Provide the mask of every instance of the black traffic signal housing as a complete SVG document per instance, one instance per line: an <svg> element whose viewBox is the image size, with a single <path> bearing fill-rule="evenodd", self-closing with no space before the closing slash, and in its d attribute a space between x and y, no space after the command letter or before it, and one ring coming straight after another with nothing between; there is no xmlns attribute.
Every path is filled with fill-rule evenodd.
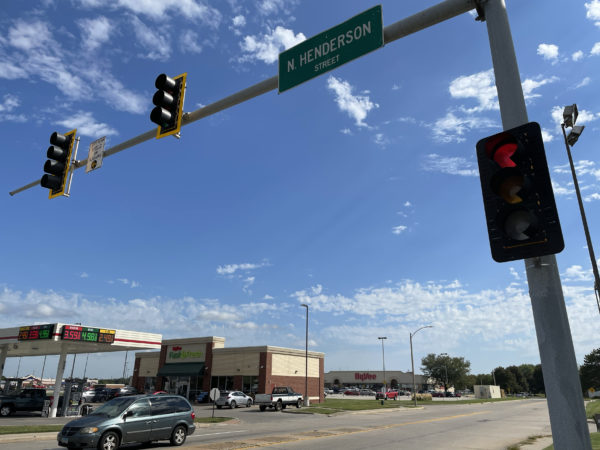
<svg viewBox="0 0 600 450"><path fill-rule="evenodd" d="M553 192L539 123L531 122L480 140L476 146L481 184L492 257L495 261L502 262L535 257L558 253L564 249L564 242Z"/></svg>
<svg viewBox="0 0 600 450"><path fill-rule="evenodd" d="M42 187L50 189L49 195L49 199L64 195L66 184L71 162L71 157L77 129L74 129L62 135L56 132L51 135L50 140L51 145L47 151L47 157L49 158L44 165L44 171L46 174L42 176L40 183Z"/></svg>
<svg viewBox="0 0 600 450"><path fill-rule="evenodd" d="M151 111L150 120L158 125L156 139L170 135L179 133L182 119L185 89L187 73L184 73L172 79L165 74L160 74L156 79L155 86L158 90L153 97L153 103L156 107Z"/></svg>

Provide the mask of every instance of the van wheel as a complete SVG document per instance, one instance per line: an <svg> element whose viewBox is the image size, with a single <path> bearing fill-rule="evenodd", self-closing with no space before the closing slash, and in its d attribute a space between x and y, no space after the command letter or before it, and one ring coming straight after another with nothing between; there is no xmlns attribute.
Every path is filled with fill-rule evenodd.
<svg viewBox="0 0 600 450"><path fill-rule="evenodd" d="M302 405L302 401L299 399L298 398L296 405L297 408L301 408Z"/></svg>
<svg viewBox="0 0 600 450"><path fill-rule="evenodd" d="M230 403L230 409L235 409L237 405L235 401L233 399Z"/></svg>
<svg viewBox="0 0 600 450"><path fill-rule="evenodd" d="M279 401L275 403L275 410L277 411L281 411L282 409L282 405L281 401Z"/></svg>
<svg viewBox="0 0 600 450"><path fill-rule="evenodd" d="M9 416L12 412L12 407L9 405L2 405L4 406L0 407L0 416L5 417Z"/></svg>
<svg viewBox="0 0 600 450"><path fill-rule="evenodd" d="M247 409L248 408L252 406L252 401L250 400L249 399L246 405Z"/></svg>
<svg viewBox="0 0 600 450"><path fill-rule="evenodd" d="M119 436L114 432L110 431L103 434L98 444L98 450L114 450L118 449L120 441Z"/></svg>
<svg viewBox="0 0 600 450"><path fill-rule="evenodd" d="M186 431L185 427L184 427L180 425L176 427L173 431L171 435L170 441L171 445L176 446L180 446L185 442L187 434Z"/></svg>

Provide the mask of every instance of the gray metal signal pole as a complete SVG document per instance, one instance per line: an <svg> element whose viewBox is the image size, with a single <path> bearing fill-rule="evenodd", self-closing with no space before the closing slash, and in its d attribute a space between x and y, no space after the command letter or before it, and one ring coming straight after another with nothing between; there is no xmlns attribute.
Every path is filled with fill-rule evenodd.
<svg viewBox="0 0 600 450"><path fill-rule="evenodd" d="M591 444L574 349L555 255L526 259L525 264L546 392L554 445L554 449L591 449ZM487 0L483 5L488 33L502 120L504 129L510 129L528 122L524 97L504 0Z"/></svg>

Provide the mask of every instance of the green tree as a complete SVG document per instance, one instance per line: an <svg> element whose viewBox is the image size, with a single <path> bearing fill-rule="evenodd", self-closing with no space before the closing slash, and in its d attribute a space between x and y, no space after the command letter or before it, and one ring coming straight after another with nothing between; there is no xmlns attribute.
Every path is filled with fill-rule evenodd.
<svg viewBox="0 0 600 450"><path fill-rule="evenodd" d="M446 390L450 385L460 389L467 385L467 376L470 370L470 362L462 357L452 357L445 353L438 355L432 353L421 359L421 369L424 375L428 377L433 378L438 385L444 385Z"/></svg>
<svg viewBox="0 0 600 450"><path fill-rule="evenodd" d="M519 366L513 366L515 365L507 367L507 370L513 373L515 378L515 383L513 392L529 392L529 386L526 377L521 370Z"/></svg>
<svg viewBox="0 0 600 450"><path fill-rule="evenodd" d="M545 393L545 388L542 368L540 363L534 367L532 378L532 380L530 383L530 388L532 393Z"/></svg>
<svg viewBox="0 0 600 450"><path fill-rule="evenodd" d="M585 394L589 388L600 389L600 348L599 348L584 356L584 363L579 369L582 388Z"/></svg>
<svg viewBox="0 0 600 450"><path fill-rule="evenodd" d="M514 372L506 369L502 367L498 367L493 370L496 379L496 383L500 388L505 390L505 392L510 393L518 392L520 387L518 383Z"/></svg>

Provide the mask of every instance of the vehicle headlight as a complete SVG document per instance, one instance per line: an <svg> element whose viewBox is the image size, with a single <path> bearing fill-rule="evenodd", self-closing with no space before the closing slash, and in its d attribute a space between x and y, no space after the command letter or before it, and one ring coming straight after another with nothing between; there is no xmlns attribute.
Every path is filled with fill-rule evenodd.
<svg viewBox="0 0 600 450"><path fill-rule="evenodd" d="M79 430L80 435L81 434L92 434L97 432L99 428L95 427L85 427Z"/></svg>

